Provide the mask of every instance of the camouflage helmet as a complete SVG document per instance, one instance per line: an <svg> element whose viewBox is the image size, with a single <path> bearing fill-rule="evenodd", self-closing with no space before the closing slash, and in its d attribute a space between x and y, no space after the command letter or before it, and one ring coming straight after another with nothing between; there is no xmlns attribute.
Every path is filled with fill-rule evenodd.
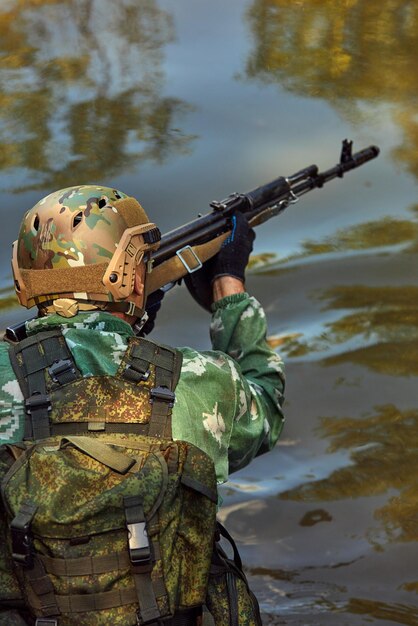
<svg viewBox="0 0 418 626"><path fill-rule="evenodd" d="M141 205L133 198L115 189L93 185L84 185L60 190L45 197L26 213L22 222L18 239L13 245L12 265L17 295L20 303L28 308L37 305L42 308L59 299L72 299L88 308L99 305L111 310L121 311L138 316L143 313L143 306L140 310L128 299L134 290L135 272L137 265L143 260L148 261L151 251L158 248L161 236L157 227L151 223ZM148 262L148 272L152 268Z"/></svg>

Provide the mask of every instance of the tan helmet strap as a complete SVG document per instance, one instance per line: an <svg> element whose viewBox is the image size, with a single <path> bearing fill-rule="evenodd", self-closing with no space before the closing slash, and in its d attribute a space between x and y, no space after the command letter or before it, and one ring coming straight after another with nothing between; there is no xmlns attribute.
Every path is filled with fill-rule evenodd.
<svg viewBox="0 0 418 626"><path fill-rule="evenodd" d="M108 263L100 263L91 265L69 268L34 270L20 269L21 277L26 289L26 296L28 303L37 297L49 295L51 296L66 293L75 293L75 284L77 287L77 293L103 294L107 294L107 290L103 284L102 279L104 273L107 267Z"/></svg>

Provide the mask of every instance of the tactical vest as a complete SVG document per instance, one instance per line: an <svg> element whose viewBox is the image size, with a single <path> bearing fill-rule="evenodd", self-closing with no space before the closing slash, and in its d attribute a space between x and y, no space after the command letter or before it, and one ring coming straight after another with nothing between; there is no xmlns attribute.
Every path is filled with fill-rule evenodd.
<svg viewBox="0 0 418 626"><path fill-rule="evenodd" d="M181 365L181 354L177 351L145 339L131 338L116 375L81 376L61 332L57 330L36 334L10 347L10 358L25 399L26 417L24 441L0 447L1 494L10 530L9 538L10 552L25 601L38 626L134 626L185 626L204 623L219 626L248 626L261 623L256 600L249 590L234 543L234 559L229 559L218 543L219 535L229 536L216 522L217 489L213 462L203 451L189 443L172 439L171 416Z"/></svg>

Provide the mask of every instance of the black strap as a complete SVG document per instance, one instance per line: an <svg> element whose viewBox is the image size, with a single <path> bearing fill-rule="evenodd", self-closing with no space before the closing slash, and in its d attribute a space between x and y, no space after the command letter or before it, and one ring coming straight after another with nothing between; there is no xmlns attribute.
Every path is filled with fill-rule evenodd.
<svg viewBox="0 0 418 626"><path fill-rule="evenodd" d="M82 376L77 368L60 330L41 332L27 338L9 348L10 360L25 399L26 417L24 439L31 439L40 440L50 436L50 424L49 417L51 406L49 391L73 381Z"/></svg>
<svg viewBox="0 0 418 626"><path fill-rule="evenodd" d="M137 496L131 496L129 497L124 497L124 503L126 522L128 534L128 542L131 567L131 571L134 579L139 607L139 615L141 620L141 624L151 624L158 621L161 615L157 603L151 578L152 564L152 558L150 542L148 537L147 528L147 523L145 517L141 498Z"/></svg>
<svg viewBox="0 0 418 626"><path fill-rule="evenodd" d="M148 428L146 435L158 438L172 438L171 419L172 408L175 400L174 390L177 384L180 375L182 356L179 351L143 338L134 337L130 339L130 343L118 375L135 384L142 384L149 379L154 370L155 378L154 387L149 389L150 397L151 411Z"/></svg>
<svg viewBox="0 0 418 626"><path fill-rule="evenodd" d="M218 520L216 524L215 542L210 571L210 577L224 576L227 590L229 613L229 626L238 626L239 622L238 595L236 582L238 578L242 580L246 587L247 591L252 603L254 621L254 626L262 626L259 605L256 597L249 587L247 579L242 567L242 562L235 542L224 526ZM233 559L229 558L219 543L221 536L228 540L233 550Z"/></svg>
<svg viewBox="0 0 418 626"><path fill-rule="evenodd" d="M166 621L164 619L163 626L196 626L197 622L197 618L201 615L202 611L200 607L188 610L177 612L172 618Z"/></svg>
<svg viewBox="0 0 418 626"><path fill-rule="evenodd" d="M230 534L224 526L217 520L216 524L217 532L229 542L233 550L233 560L236 566L239 570L243 570L242 561L238 549L234 540Z"/></svg>
<svg viewBox="0 0 418 626"><path fill-rule="evenodd" d="M33 541L31 531L31 523L38 507L33 503L28 501L23 503L14 519L10 522L10 526L12 545L12 557L16 564L26 568L33 567Z"/></svg>
<svg viewBox="0 0 418 626"><path fill-rule="evenodd" d="M34 551L31 530L32 521L36 513L37 507L34 503L28 501L23 503L15 517L10 524L12 543L12 557L16 564L23 568L24 574L30 585L28 592L29 602L34 601L44 617L56 616L60 613L56 601L53 585L50 579L47 575L43 564Z"/></svg>

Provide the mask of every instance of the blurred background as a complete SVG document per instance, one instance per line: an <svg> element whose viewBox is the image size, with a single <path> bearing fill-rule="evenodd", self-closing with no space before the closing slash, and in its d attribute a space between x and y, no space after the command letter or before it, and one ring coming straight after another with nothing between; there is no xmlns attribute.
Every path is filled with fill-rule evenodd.
<svg viewBox="0 0 418 626"><path fill-rule="evenodd" d="M271 344L282 354L287 366L287 421L281 441L274 451L234 476L222 489L224 504L220 516L239 543L251 584L259 597L265 624L356 626L362 624L418 624L417 540L418 536L418 403L416 389L418 342L417 217L418 133L416 52L418 48L418 3L412 0L250 0L242 1L94 0L3 0L0 6L0 209L1 231L0 312L2 328L35 314L19 308L13 294L9 257L23 213L49 192L70 185L95 183L112 186L137 197L164 233L208 210L208 203L235 191L244 192L280 175L289 175L314 162L323 170L338 162L342 138L354 139L354 151L376 143L382 150L378 159L310 194L278 218L258 228L248 288L266 307ZM166 297L153 338L173 344L208 348L208 317L180 286Z"/></svg>

